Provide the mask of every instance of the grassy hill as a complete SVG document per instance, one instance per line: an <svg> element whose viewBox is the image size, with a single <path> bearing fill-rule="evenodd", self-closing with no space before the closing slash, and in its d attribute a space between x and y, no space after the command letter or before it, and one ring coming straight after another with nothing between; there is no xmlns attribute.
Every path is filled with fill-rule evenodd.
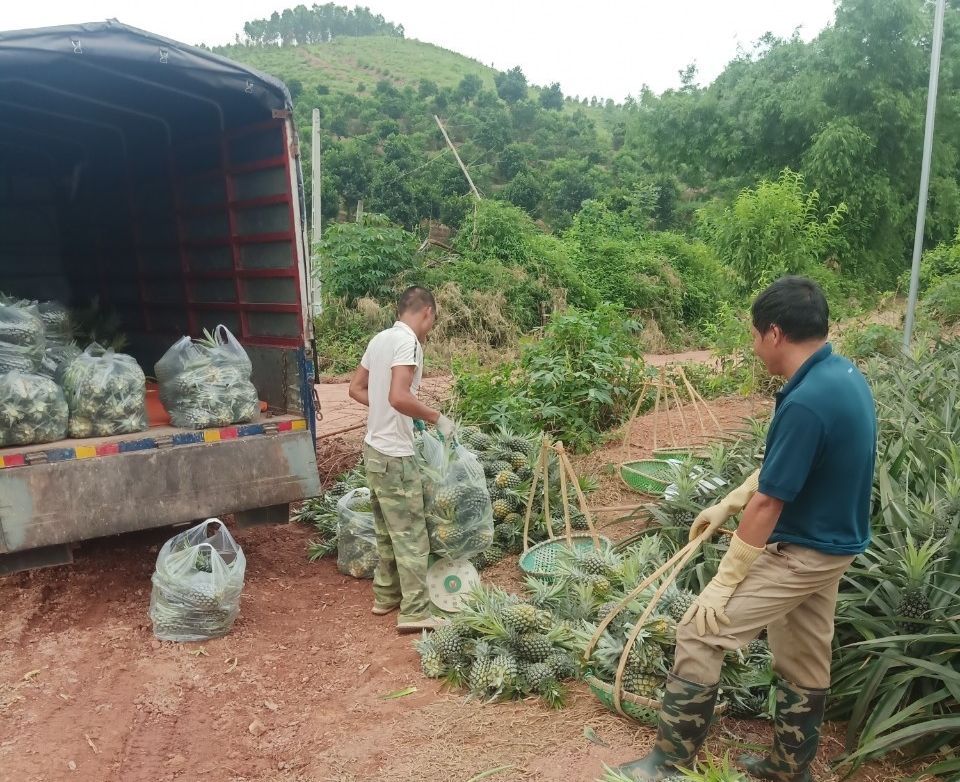
<svg viewBox="0 0 960 782"><path fill-rule="evenodd" d="M313 94L318 86L325 85L331 92L358 93L361 84L365 91L371 91L380 80L387 79L400 91L407 86L417 89L422 78L432 81L440 87L455 88L465 76L472 73L481 79L484 89L495 91L494 77L498 71L476 60L432 44L410 39L377 36L373 37L342 37L325 44L291 47L249 47L234 45L216 48L216 52L274 75L287 82L295 79L303 85L305 97ZM564 110L570 114L579 108L597 123L598 129L605 126L605 112L601 109L567 101ZM532 86L529 90L531 100L536 100L541 90Z"/></svg>

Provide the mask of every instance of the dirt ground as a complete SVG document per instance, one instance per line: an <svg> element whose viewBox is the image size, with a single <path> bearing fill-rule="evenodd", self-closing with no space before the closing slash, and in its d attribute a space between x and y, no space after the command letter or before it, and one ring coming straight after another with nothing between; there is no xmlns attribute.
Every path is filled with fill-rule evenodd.
<svg viewBox="0 0 960 782"><path fill-rule="evenodd" d="M154 637L147 613L156 554L172 530L157 530L84 542L73 565L0 577L0 780L12 782L203 780L207 782L407 782L468 782L481 779L547 782L590 782L602 776L602 763L613 765L637 756L651 744L655 731L613 715L580 683L572 685L568 708L553 712L536 702L481 706L422 677L411 637L396 634L395 616L372 617L370 583L339 575L332 559L309 564L305 552L312 533L304 525L233 530L248 560L241 615L227 638L194 644L162 643ZM578 469L596 475L602 486L591 501L599 506L639 501L614 476L608 465L618 461L621 445L615 440L596 453L574 459ZM329 481L359 453L360 432L322 440L318 455L322 474ZM723 719L707 748L721 756L731 742L770 742L766 724ZM770 407L763 399L730 399L710 405L724 427L735 428L744 416L763 415ZM826 762L842 750L840 725L827 730L817 767L820 780L835 780ZM484 577L517 592L521 584L514 557L483 573ZM632 451L637 457L650 449L653 421L648 415L634 426ZM876 765L852 778L862 782L894 779L891 769ZM404 688L416 688L404 697L384 698ZM600 743L586 739L584 729L590 727Z"/></svg>

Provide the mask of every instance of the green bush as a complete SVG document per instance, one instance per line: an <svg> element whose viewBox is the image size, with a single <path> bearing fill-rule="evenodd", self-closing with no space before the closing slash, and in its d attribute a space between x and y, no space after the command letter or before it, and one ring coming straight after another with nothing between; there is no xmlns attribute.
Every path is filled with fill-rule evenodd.
<svg viewBox="0 0 960 782"><path fill-rule="evenodd" d="M416 267L415 251L417 246L416 237L393 224L385 216L369 213L363 216L360 222L334 223L327 227L318 246L320 256L324 294L336 298L345 298L350 305L365 296L383 302L392 302L396 294L396 278L402 273Z"/></svg>
<svg viewBox="0 0 960 782"><path fill-rule="evenodd" d="M944 325L953 325L960 322L960 273L949 277L942 278L923 300L923 308L932 315L935 320Z"/></svg>
<svg viewBox="0 0 960 782"><path fill-rule="evenodd" d="M901 350L903 336L899 330L892 327L880 324L870 324L863 327L850 330L843 334L838 341L838 352L855 361L861 361L873 357L895 357Z"/></svg>
<svg viewBox="0 0 960 782"><path fill-rule="evenodd" d="M515 429L534 428L563 441L571 451L584 451L601 440L605 432L624 421L629 414L636 397L643 368L637 336L641 326L626 315L622 307L605 304L592 311L569 310L553 314L538 339L524 345L518 365L504 364L491 372L463 363L455 368L455 413L463 421L496 425L503 424Z"/></svg>

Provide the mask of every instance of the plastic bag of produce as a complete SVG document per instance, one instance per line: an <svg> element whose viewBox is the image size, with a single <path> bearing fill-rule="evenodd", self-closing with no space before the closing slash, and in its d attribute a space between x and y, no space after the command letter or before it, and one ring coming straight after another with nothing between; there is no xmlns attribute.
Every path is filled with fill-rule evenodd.
<svg viewBox="0 0 960 782"><path fill-rule="evenodd" d="M104 349L98 343L93 343L77 357L59 366L57 373L57 379L62 388L70 411L69 432L71 437L109 436L146 430L149 426L146 411L146 390L144 373L131 356Z"/></svg>
<svg viewBox="0 0 960 782"><path fill-rule="evenodd" d="M0 374L13 371L28 373L37 373L44 356L45 342L44 327L37 308L24 302L14 304L0 303Z"/></svg>
<svg viewBox="0 0 960 782"><path fill-rule="evenodd" d="M0 375L0 446L21 445L52 442L67 437L68 407L61 390L50 378L14 371Z"/></svg>
<svg viewBox="0 0 960 782"><path fill-rule="evenodd" d="M252 365L244 349L225 326L220 325L212 334L206 332L203 340L192 340L188 337L183 337L171 347L155 366L160 399L169 413L173 425L184 428L199 429L251 422L259 416L259 397L250 379Z"/></svg>
<svg viewBox="0 0 960 782"><path fill-rule="evenodd" d="M39 303L38 308L39 315L44 325L46 341L48 345L58 345L62 346L70 344L74 339L69 310L61 303L54 301L47 301Z"/></svg>
<svg viewBox="0 0 960 782"><path fill-rule="evenodd" d="M360 487L347 492L337 501L338 517L338 544L337 567L340 573L360 579L373 578L374 572L379 560L370 491L367 487Z"/></svg>
<svg viewBox="0 0 960 782"><path fill-rule="evenodd" d="M493 541L494 535L493 511L482 466L475 455L457 443L441 443L429 433L424 433L418 457L423 485L427 528L432 554L454 559L474 556L487 549Z"/></svg>
<svg viewBox="0 0 960 782"><path fill-rule="evenodd" d="M230 631L239 613L245 573L245 556L220 519L211 518L168 540L160 550L152 580L153 584L149 612L156 637L162 640L183 642L204 640L222 637Z"/></svg>

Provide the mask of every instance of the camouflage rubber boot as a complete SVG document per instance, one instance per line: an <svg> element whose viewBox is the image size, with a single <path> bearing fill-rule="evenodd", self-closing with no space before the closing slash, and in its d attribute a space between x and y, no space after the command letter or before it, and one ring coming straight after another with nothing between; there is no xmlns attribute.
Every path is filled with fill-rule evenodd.
<svg viewBox="0 0 960 782"><path fill-rule="evenodd" d="M708 733L718 693L718 685L707 686L687 681L671 673L668 677L660 713L656 740L650 753L642 758L618 767L619 772L633 779L646 782L657 782L677 773L676 766L692 767L697 754Z"/></svg>
<svg viewBox="0 0 960 782"><path fill-rule="evenodd" d="M816 755L820 738L820 728L823 721L827 690L804 688L781 679L777 686L776 712L774 722L774 745L768 757L742 756L738 761L753 777L774 782L814 782L808 768Z"/></svg>

